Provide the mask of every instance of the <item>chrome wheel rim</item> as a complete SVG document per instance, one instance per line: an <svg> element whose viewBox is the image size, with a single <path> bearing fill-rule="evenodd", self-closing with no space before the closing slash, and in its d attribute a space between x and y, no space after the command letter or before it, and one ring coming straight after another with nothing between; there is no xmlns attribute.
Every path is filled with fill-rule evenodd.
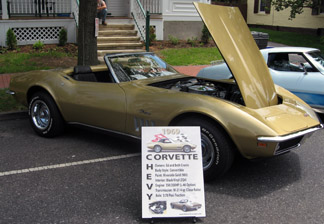
<svg viewBox="0 0 324 224"><path fill-rule="evenodd" d="M184 146L183 149L184 152L189 153L191 151L191 147L189 146Z"/></svg>
<svg viewBox="0 0 324 224"><path fill-rule="evenodd" d="M158 153L162 151L162 147L158 145L154 146L154 150L157 154Z"/></svg>
<svg viewBox="0 0 324 224"><path fill-rule="evenodd" d="M212 164L214 160L215 156L215 152L213 143L211 141L208 137L203 134L202 133L201 139L202 153L203 165L203 169L205 170L209 168Z"/></svg>
<svg viewBox="0 0 324 224"><path fill-rule="evenodd" d="M47 129L50 123L50 118L51 118L49 109L45 102L41 100L35 100L37 101L33 102L31 109L31 116L33 123L38 129L43 130Z"/></svg>

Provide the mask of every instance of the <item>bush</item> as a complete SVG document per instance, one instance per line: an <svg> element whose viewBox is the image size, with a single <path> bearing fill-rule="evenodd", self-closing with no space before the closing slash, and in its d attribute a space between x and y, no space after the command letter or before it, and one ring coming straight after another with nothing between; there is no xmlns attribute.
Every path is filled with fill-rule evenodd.
<svg viewBox="0 0 324 224"><path fill-rule="evenodd" d="M33 48L37 50L40 50L44 48L44 43L39 40L33 44Z"/></svg>
<svg viewBox="0 0 324 224"><path fill-rule="evenodd" d="M179 39L171 35L168 36L168 37L171 42L171 44L176 45L180 44L179 43Z"/></svg>
<svg viewBox="0 0 324 224"><path fill-rule="evenodd" d="M153 41L157 40L156 39L155 28L152 26L150 26L149 35L149 45L151 46Z"/></svg>
<svg viewBox="0 0 324 224"><path fill-rule="evenodd" d="M324 45L324 36L321 36L320 41L321 44Z"/></svg>
<svg viewBox="0 0 324 224"><path fill-rule="evenodd" d="M59 46L65 46L67 42L67 31L63 28L62 28L59 33Z"/></svg>
<svg viewBox="0 0 324 224"><path fill-rule="evenodd" d="M6 43L7 47L11 50L16 49L17 45L16 35L14 33L12 29L8 29L8 30L6 34Z"/></svg>
<svg viewBox="0 0 324 224"><path fill-rule="evenodd" d="M202 30L202 34L201 41L203 44L208 44L210 36L211 36L209 31L207 27L206 26L205 24Z"/></svg>
<svg viewBox="0 0 324 224"><path fill-rule="evenodd" d="M192 38L188 38L187 41L187 43L191 45L193 47L199 46L198 45L198 41L197 37L194 38L193 36Z"/></svg>

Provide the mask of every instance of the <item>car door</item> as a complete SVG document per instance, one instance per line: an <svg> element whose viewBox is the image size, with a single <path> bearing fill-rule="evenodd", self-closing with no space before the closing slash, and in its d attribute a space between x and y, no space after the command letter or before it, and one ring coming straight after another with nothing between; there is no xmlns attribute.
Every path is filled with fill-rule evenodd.
<svg viewBox="0 0 324 224"><path fill-rule="evenodd" d="M119 132L124 132L125 128L126 110L125 92L124 92L118 83L94 82L72 80L72 84L69 88L74 90L70 92L69 101L65 102L62 98L64 109L68 117L69 123L78 123Z"/></svg>
<svg viewBox="0 0 324 224"><path fill-rule="evenodd" d="M288 53L269 53L268 59L267 63L270 71L270 73L275 84L279 85L289 90L290 91L296 91L297 87L298 80L302 77L303 73L303 68L298 71L290 66L292 64L290 63L295 63L295 61L303 59L303 63L306 60L297 55ZM289 61L293 59L295 60L291 61Z"/></svg>
<svg viewBox="0 0 324 224"><path fill-rule="evenodd" d="M324 76L318 72L316 68L312 65L302 53L269 53L268 60L268 64L274 83L283 87L287 89L295 94L311 105L316 104L316 96L322 92L322 88L324 84Z"/></svg>

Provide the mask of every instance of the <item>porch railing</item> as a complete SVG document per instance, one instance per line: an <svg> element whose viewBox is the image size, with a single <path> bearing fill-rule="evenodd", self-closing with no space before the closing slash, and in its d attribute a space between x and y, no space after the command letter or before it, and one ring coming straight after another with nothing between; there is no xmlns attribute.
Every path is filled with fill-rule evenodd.
<svg viewBox="0 0 324 224"><path fill-rule="evenodd" d="M150 12L148 11L146 11L146 13L140 0L134 0L133 8L131 14L134 20L135 24L136 25L142 39L145 43L146 51L149 51L149 39L150 19Z"/></svg>
<svg viewBox="0 0 324 224"><path fill-rule="evenodd" d="M162 14L162 0L140 0L141 3L145 11L149 11L151 15L152 14Z"/></svg>
<svg viewBox="0 0 324 224"><path fill-rule="evenodd" d="M71 2L66 0L8 0L8 12L9 16L15 15L18 16L32 15L41 16L50 15L48 14L58 15L69 16L71 12Z"/></svg>

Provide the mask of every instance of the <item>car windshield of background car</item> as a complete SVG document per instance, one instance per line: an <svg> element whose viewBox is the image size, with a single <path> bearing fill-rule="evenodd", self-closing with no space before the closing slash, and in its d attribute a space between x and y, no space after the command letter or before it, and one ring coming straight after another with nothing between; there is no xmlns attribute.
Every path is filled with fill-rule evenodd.
<svg viewBox="0 0 324 224"><path fill-rule="evenodd" d="M324 70L324 55L322 54L320 53L322 52L317 51L315 52L313 52L307 53L315 60L322 70L323 72Z"/></svg>
<svg viewBox="0 0 324 224"><path fill-rule="evenodd" d="M317 70L310 65L312 64L309 64L302 54L296 53L270 53L268 59L268 64L269 68L279 71L296 72L304 72L305 70L308 72L314 72Z"/></svg>
<svg viewBox="0 0 324 224"><path fill-rule="evenodd" d="M177 73L175 70L155 55L151 54L136 54L132 55L125 55L108 58L116 75L120 82L125 82L133 80L138 80L145 79L153 77L173 75L173 74Z"/></svg>

